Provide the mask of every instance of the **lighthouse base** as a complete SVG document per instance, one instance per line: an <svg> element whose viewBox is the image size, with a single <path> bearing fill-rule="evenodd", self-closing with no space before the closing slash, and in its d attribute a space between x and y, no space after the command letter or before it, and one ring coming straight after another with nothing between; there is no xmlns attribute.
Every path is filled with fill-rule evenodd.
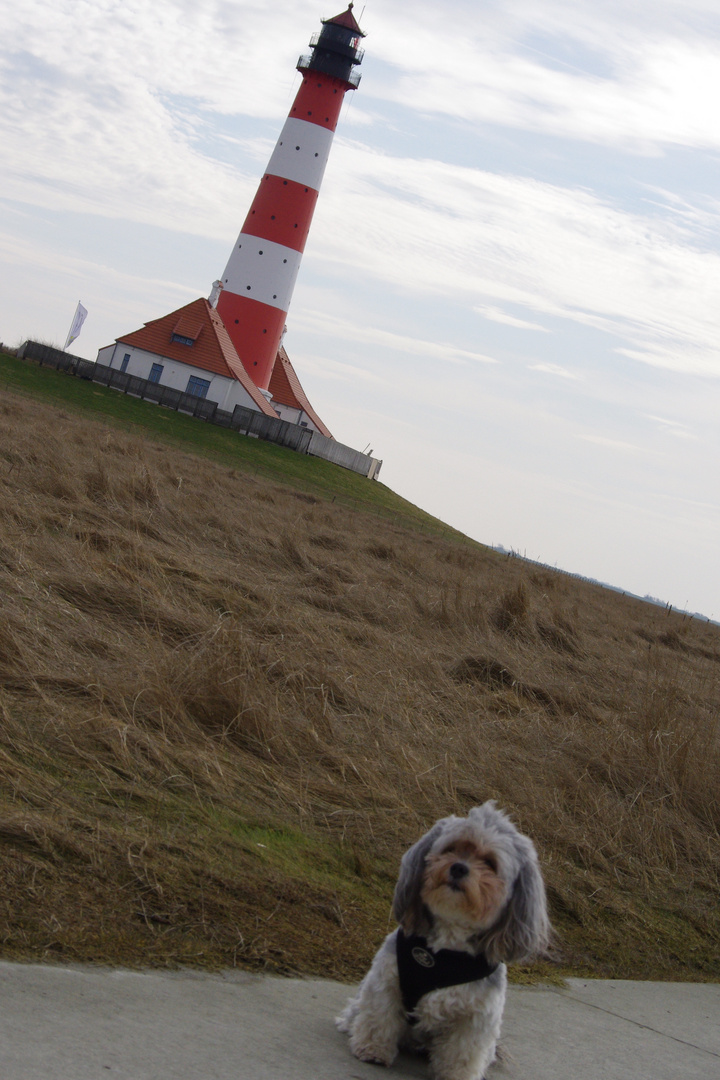
<svg viewBox="0 0 720 1080"><path fill-rule="evenodd" d="M285 325L286 312L275 307L228 292L223 291L218 298L217 311L224 324L231 341L247 372L259 389L267 391Z"/></svg>

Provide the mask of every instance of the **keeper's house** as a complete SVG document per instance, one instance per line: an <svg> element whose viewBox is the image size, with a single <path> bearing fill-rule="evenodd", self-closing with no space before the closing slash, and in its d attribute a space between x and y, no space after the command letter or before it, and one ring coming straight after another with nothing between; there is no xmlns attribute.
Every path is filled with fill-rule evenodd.
<svg viewBox="0 0 720 1080"><path fill-rule="evenodd" d="M258 388L244 367L218 313L208 300L201 298L169 314L147 323L140 329L118 338L115 343L99 350L97 363L191 394L217 402L219 409L230 412L238 405L309 428L331 438L331 434L314 411L282 346L278 352L267 392Z"/></svg>

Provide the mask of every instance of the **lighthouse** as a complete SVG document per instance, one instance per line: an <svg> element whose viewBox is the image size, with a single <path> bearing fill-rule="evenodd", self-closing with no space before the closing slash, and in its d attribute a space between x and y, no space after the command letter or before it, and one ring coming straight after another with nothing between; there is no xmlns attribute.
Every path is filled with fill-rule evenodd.
<svg viewBox="0 0 720 1080"><path fill-rule="evenodd" d="M345 93L357 87L361 78L357 68L363 57L359 44L364 35L355 19L351 2L347 10L336 17L322 20L322 29L310 39L311 54L300 56L297 66L303 79L220 281L222 286L217 302L217 311L248 374L259 390L268 391L283 333L288 310Z"/></svg>

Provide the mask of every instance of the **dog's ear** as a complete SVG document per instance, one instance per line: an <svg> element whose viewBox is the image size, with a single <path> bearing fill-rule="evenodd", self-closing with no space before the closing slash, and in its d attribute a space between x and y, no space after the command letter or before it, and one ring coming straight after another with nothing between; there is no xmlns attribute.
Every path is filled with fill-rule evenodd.
<svg viewBox="0 0 720 1080"><path fill-rule="evenodd" d="M527 836L517 834L515 841L515 853L519 860L519 871L513 884L509 900L499 920L482 939L483 950L491 962L520 961L528 959L547 947L550 936L550 925L547 910L545 888L534 846Z"/></svg>
<svg viewBox="0 0 720 1080"><path fill-rule="evenodd" d="M397 921L409 935L426 933L429 929L420 894L426 856L442 831L447 819L443 819L437 823L403 855L393 900L393 913Z"/></svg>

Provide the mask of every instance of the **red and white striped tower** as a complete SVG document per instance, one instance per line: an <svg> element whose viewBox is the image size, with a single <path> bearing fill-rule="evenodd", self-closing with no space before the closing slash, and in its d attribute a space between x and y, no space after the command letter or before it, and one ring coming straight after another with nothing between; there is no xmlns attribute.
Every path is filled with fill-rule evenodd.
<svg viewBox="0 0 720 1080"><path fill-rule="evenodd" d="M310 39L311 55L300 57L297 66L302 76L302 83L221 279L222 289L216 307L248 373L259 388L267 390L284 328L285 321L345 92L358 86L361 76L353 69L361 63L360 39L364 36L353 15L351 2L346 12L322 22L322 30Z"/></svg>

